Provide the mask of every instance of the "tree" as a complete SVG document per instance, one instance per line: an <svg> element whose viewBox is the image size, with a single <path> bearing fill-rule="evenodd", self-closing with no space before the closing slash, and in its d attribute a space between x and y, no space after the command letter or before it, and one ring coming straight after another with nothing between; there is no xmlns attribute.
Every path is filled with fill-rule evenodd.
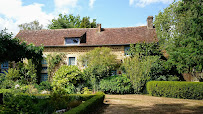
<svg viewBox="0 0 203 114"><path fill-rule="evenodd" d="M203 38L202 40L203 33L202 29L203 23L203 11L202 7L203 3L201 0L182 0L184 1L180 1L173 3L162 12L159 13L155 18L155 22L154 22L160 45L163 50L166 50L169 55L168 61L168 65L176 65L177 68L180 73L189 73L193 76L197 77L200 81L201 80L200 76L196 75L197 72L201 72L203 71L202 67L203 63Z"/></svg>
<svg viewBox="0 0 203 114"><path fill-rule="evenodd" d="M43 27L42 23L41 26L37 20L34 21L29 23L26 23L18 25L18 26L20 29L21 30L41 30Z"/></svg>
<svg viewBox="0 0 203 114"><path fill-rule="evenodd" d="M91 28L91 25L89 19L90 21L90 17L83 17L80 25L80 28Z"/></svg>
<svg viewBox="0 0 203 114"><path fill-rule="evenodd" d="M99 47L92 50L84 55L81 56L79 61L82 63L82 66L87 66L84 70L85 75L87 80L90 80L90 84L91 84L95 91L98 85L99 80L105 78L103 77L108 77L110 75L110 71L114 69L115 68L117 64L116 57L115 55L111 53L111 49L106 47L103 47L99 48Z"/></svg>
<svg viewBox="0 0 203 114"><path fill-rule="evenodd" d="M21 61L25 58L30 59L32 59L33 64L37 67L37 70L38 80L40 75L41 69L41 61L43 57L42 58L43 52L42 54L43 48L44 47L40 46L37 47L32 44L27 44L26 42L19 40L21 39L16 38L12 38L12 34L7 33L6 30L1 30L0 35L0 63L2 63L6 61L14 61L16 62Z"/></svg>
<svg viewBox="0 0 203 114"><path fill-rule="evenodd" d="M58 19L52 19L51 25L50 23L48 26L48 28L51 29L55 29L70 28L95 28L96 26L96 19L93 19L93 22L90 23L90 17L83 17L82 20L81 20L79 15L75 16L74 16L71 14L67 15L59 14L59 15Z"/></svg>

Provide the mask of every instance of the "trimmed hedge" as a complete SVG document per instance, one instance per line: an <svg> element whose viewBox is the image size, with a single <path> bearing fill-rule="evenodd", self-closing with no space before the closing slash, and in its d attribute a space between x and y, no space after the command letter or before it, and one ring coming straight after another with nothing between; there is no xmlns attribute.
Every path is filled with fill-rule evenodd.
<svg viewBox="0 0 203 114"><path fill-rule="evenodd" d="M95 96L81 104L77 107L70 110L64 113L65 114L84 114L89 113L93 111L101 105L102 105L104 100L105 94L101 93L96 94Z"/></svg>
<svg viewBox="0 0 203 114"><path fill-rule="evenodd" d="M203 82L187 82L171 81L151 81L147 83L147 90L149 94L153 96L168 97L178 98L189 99L199 99L197 100L203 99Z"/></svg>
<svg viewBox="0 0 203 114"><path fill-rule="evenodd" d="M71 108L75 107L75 105L78 106L82 101L86 101L97 95L87 94L68 94L63 96L51 95L51 96L48 94L36 94L32 95L24 93L19 92L13 93L16 92L12 90L0 89L0 94L3 94L3 102L2 106L0 103L0 113L16 113L14 112L21 113L52 113L56 111L56 110L65 109L68 107ZM74 101L79 101L75 103ZM71 103L74 102L75 104Z"/></svg>

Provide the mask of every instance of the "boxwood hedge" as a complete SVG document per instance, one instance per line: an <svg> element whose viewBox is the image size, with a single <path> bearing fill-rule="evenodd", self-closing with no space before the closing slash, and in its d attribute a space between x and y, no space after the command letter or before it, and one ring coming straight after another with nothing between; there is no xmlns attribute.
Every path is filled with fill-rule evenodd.
<svg viewBox="0 0 203 114"><path fill-rule="evenodd" d="M171 97L175 98L192 99L199 99L197 100L203 99L203 82L186 82L170 81L151 81L147 83L147 90L150 95L155 96Z"/></svg>
<svg viewBox="0 0 203 114"><path fill-rule="evenodd" d="M105 95L103 92L101 92L95 95L95 96L81 104L77 107L70 110L64 113L65 114L85 114L93 112L93 111L101 105L103 104L103 102Z"/></svg>

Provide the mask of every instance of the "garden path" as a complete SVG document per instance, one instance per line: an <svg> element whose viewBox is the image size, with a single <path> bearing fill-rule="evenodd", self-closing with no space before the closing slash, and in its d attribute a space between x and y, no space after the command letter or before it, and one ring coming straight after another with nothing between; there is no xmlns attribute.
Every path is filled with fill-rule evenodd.
<svg viewBox="0 0 203 114"><path fill-rule="evenodd" d="M104 106L100 108L99 113L102 114L135 114L133 113L140 114L146 113L153 114L158 114L156 113L163 114L167 114L186 113L203 114L203 100L197 100L181 99L173 98L157 97L146 95L106 95L105 98L104 102Z"/></svg>

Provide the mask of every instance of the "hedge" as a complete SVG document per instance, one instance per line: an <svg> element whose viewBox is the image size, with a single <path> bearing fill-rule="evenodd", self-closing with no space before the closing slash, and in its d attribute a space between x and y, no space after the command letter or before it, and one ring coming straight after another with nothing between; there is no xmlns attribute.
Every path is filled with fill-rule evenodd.
<svg viewBox="0 0 203 114"><path fill-rule="evenodd" d="M199 99L197 100L203 99L203 82L187 82L171 81L151 81L147 83L147 90L149 94L153 96L168 97L176 98L191 99Z"/></svg>
<svg viewBox="0 0 203 114"><path fill-rule="evenodd" d="M57 110L64 109L68 108L66 107L72 108L76 105L78 106L82 101L86 101L97 95L87 94L69 94L62 96L55 96L47 94L34 94L32 95L24 93L19 92L15 94L13 90L0 89L0 94L2 94L4 98L3 99L1 98L2 102L3 100L3 105L0 104L0 113L15 113L13 112L22 113L52 113ZM78 101L77 104L70 103L72 102L76 103L73 101Z"/></svg>
<svg viewBox="0 0 203 114"><path fill-rule="evenodd" d="M105 94L101 93L97 94L95 96L81 104L77 107L70 110L64 113L65 114L84 114L92 112L101 105L102 105L104 100Z"/></svg>

